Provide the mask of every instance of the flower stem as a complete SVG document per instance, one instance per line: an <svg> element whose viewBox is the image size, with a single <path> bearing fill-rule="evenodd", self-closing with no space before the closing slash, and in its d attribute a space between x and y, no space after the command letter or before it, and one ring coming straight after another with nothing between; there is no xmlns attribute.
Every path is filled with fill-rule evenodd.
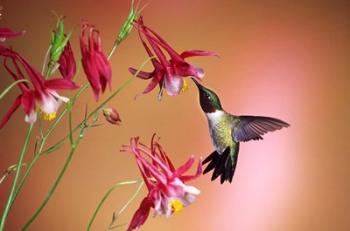
<svg viewBox="0 0 350 231"><path fill-rule="evenodd" d="M113 225L118 218L127 208L136 197L141 190L144 184L144 181L141 180L141 182L135 192L130 198L123 206L118 212L117 215L114 211L113 216L113 218L108 228L108 230L115 229L113 228L120 227L120 225L117 225L113 226Z"/></svg>
<svg viewBox="0 0 350 231"><path fill-rule="evenodd" d="M11 89L18 84L24 82L28 82L30 81L25 79L22 79L18 80L9 85L4 91L0 93L0 99L1 101L3 97L9 92L10 92Z"/></svg>
<svg viewBox="0 0 350 231"><path fill-rule="evenodd" d="M68 156L63 167L50 190L41 204L34 214L24 226L21 230L27 230L29 227L37 217L48 202L55 191L58 185L66 171L78 146L78 145L83 137L83 133L85 129L86 128L84 124L80 124L80 132L78 137L76 141L72 144L69 155Z"/></svg>
<svg viewBox="0 0 350 231"><path fill-rule="evenodd" d="M30 124L28 129L23 147L21 151L17 165L15 177L13 181L10 193L1 219L0 228L1 231L4 229L5 223L7 217L11 206L15 191L17 182L19 178L20 173L24 157L29 143L33 128L33 124Z"/></svg>
<svg viewBox="0 0 350 231"><path fill-rule="evenodd" d="M117 48L119 44L117 41L117 39L114 43L112 48L107 58L109 61Z"/></svg>
<svg viewBox="0 0 350 231"><path fill-rule="evenodd" d="M90 231L92 225L99 211L103 204L109 196L115 189L125 185L128 185L140 183L141 186L143 183L144 182L139 180L135 180L133 181L127 181L119 182L110 187L102 198L94 212L91 218L87 228L87 231ZM137 196L135 195L134 194L128 202L131 200L131 201ZM140 185L137 190L138 193L140 190ZM125 207L124 205L123 208Z"/></svg>
<svg viewBox="0 0 350 231"><path fill-rule="evenodd" d="M49 128L43 138L42 138L40 146L37 152L35 153L33 158L29 164L24 174L19 183L17 189L16 187L15 195L11 204L12 205L23 185L27 177L31 171L31 170L38 160L40 156L48 152L50 150L47 150L47 152L42 152L47 140L51 134L58 125L59 123L67 112L67 108L65 108L50 127ZM75 100L87 89L88 85L89 84L85 84L82 88L80 88L78 92L74 95L73 100L72 99L74 105Z"/></svg>

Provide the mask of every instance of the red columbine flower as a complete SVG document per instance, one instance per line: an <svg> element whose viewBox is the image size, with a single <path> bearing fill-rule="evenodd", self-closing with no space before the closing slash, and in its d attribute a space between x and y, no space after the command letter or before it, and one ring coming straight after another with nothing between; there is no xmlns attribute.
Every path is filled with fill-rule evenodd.
<svg viewBox="0 0 350 231"><path fill-rule="evenodd" d="M82 62L84 71L93 90L95 95L96 100L98 100L101 93L105 91L107 84L111 89L111 81L112 73L110 64L105 55L102 51L101 43L101 39L98 30L93 26L83 22L80 37L80 44L82 56ZM87 39L84 37L87 32Z"/></svg>
<svg viewBox="0 0 350 231"><path fill-rule="evenodd" d="M151 61L154 67L154 72L140 72L137 76L142 79L152 79L149 84L143 92L143 94L147 93L154 89L159 83L160 87L160 96L164 87L169 95L175 95L179 94L185 85L183 78L191 76L199 80L204 77L204 71L203 69L190 64L185 61L186 58L196 56L215 56L216 52L197 50L184 51L180 54L175 51L169 44L156 33L148 27L144 25L142 17L140 17L139 20L135 23L138 29L141 41L147 52L150 57L156 56L156 58ZM134 68L129 68L129 70L133 75L138 71ZM169 61L163 51L164 49L170 58ZM146 39L152 49L152 50L147 46Z"/></svg>
<svg viewBox="0 0 350 231"><path fill-rule="evenodd" d="M155 211L155 215L165 215L168 217L172 214L179 211L193 202L200 191L195 187L186 185L185 182L196 178L202 174L202 167L201 160L199 160L198 166L196 174L192 176L184 175L185 172L189 170L195 161L193 156L183 165L176 169L158 142L154 139L155 135L154 135L151 142L151 146L149 147L139 142L139 138L132 138L129 145L124 145L122 151L130 151L135 155L138 166L145 183L149 191L147 196L143 200L139 208L135 213L128 228L128 231L134 230L144 224L152 207Z"/></svg>
<svg viewBox="0 0 350 231"><path fill-rule="evenodd" d="M29 78L33 88L26 82L20 83L18 85L22 93L17 98L0 123L0 129L5 125L12 115L21 105L24 110L26 115L24 120L29 123L35 122L37 117L37 109L38 107L43 114L43 118L47 120L51 120L55 118L59 107L62 102L67 102L69 99L58 94L56 90L67 89L74 89L78 88L72 80L64 79L55 79L45 80L43 76L36 70L18 53L10 49L0 46L0 55L4 57L4 66L8 73L16 80L26 79L22 70L23 69ZM8 60L12 61L14 69L11 68L7 63Z"/></svg>
<svg viewBox="0 0 350 231"><path fill-rule="evenodd" d="M72 80L76 72L76 64L73 52L69 41L68 41L58 61L59 65L59 70L61 74L64 79Z"/></svg>
<svg viewBox="0 0 350 231"><path fill-rule="evenodd" d="M17 37L22 35L26 32L24 31L15 32L8 28L0 28L0 41L4 41L8 38Z"/></svg>

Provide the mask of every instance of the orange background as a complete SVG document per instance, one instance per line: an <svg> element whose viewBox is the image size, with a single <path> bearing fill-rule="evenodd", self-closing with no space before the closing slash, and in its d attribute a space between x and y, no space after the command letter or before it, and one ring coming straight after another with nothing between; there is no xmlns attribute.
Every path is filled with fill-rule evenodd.
<svg viewBox="0 0 350 231"><path fill-rule="evenodd" d="M226 110L235 114L265 115L280 118L290 123L291 127L265 136L265 141L244 143L241 147L239 161L233 183L222 185L205 176L192 183L202 191L196 202L170 219L150 217L141 230L236 230L240 231L319 230L350 230L349 142L350 90L350 1L213 1L185 0L171 1L153 0L143 13L146 23L160 34L179 51L190 49L217 50L221 58L195 58L189 61L204 68L207 73L203 83L218 93ZM137 80L110 103L120 111L123 122L120 127L106 125L88 130L74 157L71 165L52 199L39 218L32 226L30 230L84 230L97 204L109 186L120 180L140 178L133 155L118 152L121 145L129 142L130 136L139 136L147 144L153 132L161 136L162 144L177 165L186 161L189 155L205 156L213 150L208 132L207 122L199 107L197 88L191 83L189 91L177 97L165 97L161 103L156 100L157 90L134 101L134 96L145 88L147 83L142 80ZM105 52L109 49L129 9L129 1L106 0L48 1L43 0L31 1L8 0L3 2L1 25L18 30L24 29L28 31L24 37L10 40L11 45L29 59L33 65L40 68L55 20L50 10L66 15L66 28L76 27L72 42L78 58L78 23L82 17L100 28ZM68 153L69 147L68 142L62 150L41 159L30 175L9 216L6 230L19 230L35 210L52 184ZM27 125L23 121L23 112L19 110L0 133L0 171L17 162L17 156L22 145ZM128 66L138 67L147 55L134 32L112 58L114 90L129 77ZM111 220L112 212L121 206L135 189L131 186L114 192L103 207L94 224L93 230L104 230ZM82 117L86 103L91 110L95 104L90 89L79 99L74 119L77 123ZM121 223L128 222L145 194L144 189L134 203L120 219ZM0 188L0 206L4 207L13 175ZM0 103L2 116L19 92L15 89ZM65 120L51 139L50 144L67 133L68 125ZM4 89L12 80L1 68L0 89ZM76 81L82 85L86 80L81 74ZM34 138L26 160L32 157Z"/></svg>

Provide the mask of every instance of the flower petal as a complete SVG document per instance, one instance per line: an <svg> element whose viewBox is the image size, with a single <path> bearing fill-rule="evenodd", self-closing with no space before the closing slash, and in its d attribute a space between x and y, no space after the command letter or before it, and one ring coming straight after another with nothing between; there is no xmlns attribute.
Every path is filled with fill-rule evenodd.
<svg viewBox="0 0 350 231"><path fill-rule="evenodd" d="M37 112L35 110L31 111L28 115L27 113L25 117L25 122L32 124L32 123L36 122L37 118Z"/></svg>
<svg viewBox="0 0 350 231"><path fill-rule="evenodd" d="M164 86L167 91L168 95L172 96L177 95L180 93L183 86L183 81L182 77L178 76L166 76L164 79Z"/></svg>
<svg viewBox="0 0 350 231"><path fill-rule="evenodd" d="M50 89L58 90L73 89L77 89L80 87L77 85L72 81L68 79L51 79L46 81L45 82L45 86Z"/></svg>
<svg viewBox="0 0 350 231"><path fill-rule="evenodd" d="M146 94L153 90L159 83L159 80L157 78L153 78L149 83L142 93L142 94Z"/></svg>
<svg viewBox="0 0 350 231"><path fill-rule="evenodd" d="M140 206L136 212L135 213L131 221L127 230L127 231L131 231L139 227L144 224L147 219L149 215L150 210L153 205L152 199L149 197L145 197L147 198L144 198L140 205Z"/></svg>
<svg viewBox="0 0 350 231"><path fill-rule="evenodd" d="M139 72L136 76L142 79L149 79L153 77L154 75L154 73L153 72L149 72L139 71ZM131 74L134 75L138 72L138 69L136 69L131 67L128 69Z"/></svg>
<svg viewBox="0 0 350 231"><path fill-rule="evenodd" d="M203 69L199 67L194 67L196 66L192 65L186 63L180 66L176 66L175 69L175 74L176 72L179 76L183 76L185 77L190 76L194 77L199 80L203 78L205 74L204 70Z"/></svg>
<svg viewBox="0 0 350 231"><path fill-rule="evenodd" d="M0 123L0 129L3 128L3 127L9 120L13 114L18 108L21 104L21 99L22 95L21 95L17 97L11 106L2 119Z"/></svg>
<svg viewBox="0 0 350 231"><path fill-rule="evenodd" d="M23 94L21 98L21 103L22 107L24 110L24 112L28 115L33 111L35 111L35 100L34 93L31 91L30 91L23 93Z"/></svg>
<svg viewBox="0 0 350 231"><path fill-rule="evenodd" d="M6 28L0 28L0 39L4 39L13 37L17 37L22 35L26 32L25 31L21 31L17 32L10 30L12 29Z"/></svg>
<svg viewBox="0 0 350 231"><path fill-rule="evenodd" d="M217 53L212 51L198 50L187 50L189 51L185 51L180 54L180 56L184 59L189 57L200 56L217 56L218 58L218 54Z"/></svg>
<svg viewBox="0 0 350 231"><path fill-rule="evenodd" d="M200 161L199 159L197 170L195 174L194 175L184 176L179 176L180 180L184 181L182 182L187 182L191 180L195 179L202 175L202 161L200 157Z"/></svg>
<svg viewBox="0 0 350 231"><path fill-rule="evenodd" d="M174 174L176 177L180 176L186 172L191 168L193 164L195 159L194 156L191 156L186 163L185 163L177 169L176 170L174 173Z"/></svg>
<svg viewBox="0 0 350 231"><path fill-rule="evenodd" d="M68 41L58 61L59 65L59 70L64 79L68 79L71 80L74 76L76 72L76 64L73 52L69 41Z"/></svg>

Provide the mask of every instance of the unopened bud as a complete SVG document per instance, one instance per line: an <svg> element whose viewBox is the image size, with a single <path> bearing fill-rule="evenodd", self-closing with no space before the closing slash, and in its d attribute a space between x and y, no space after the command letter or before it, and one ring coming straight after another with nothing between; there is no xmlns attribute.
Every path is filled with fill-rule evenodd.
<svg viewBox="0 0 350 231"><path fill-rule="evenodd" d="M103 109L103 114L105 118L109 123L117 125L120 125L121 119L119 113L115 110L117 109L111 108L107 108Z"/></svg>

